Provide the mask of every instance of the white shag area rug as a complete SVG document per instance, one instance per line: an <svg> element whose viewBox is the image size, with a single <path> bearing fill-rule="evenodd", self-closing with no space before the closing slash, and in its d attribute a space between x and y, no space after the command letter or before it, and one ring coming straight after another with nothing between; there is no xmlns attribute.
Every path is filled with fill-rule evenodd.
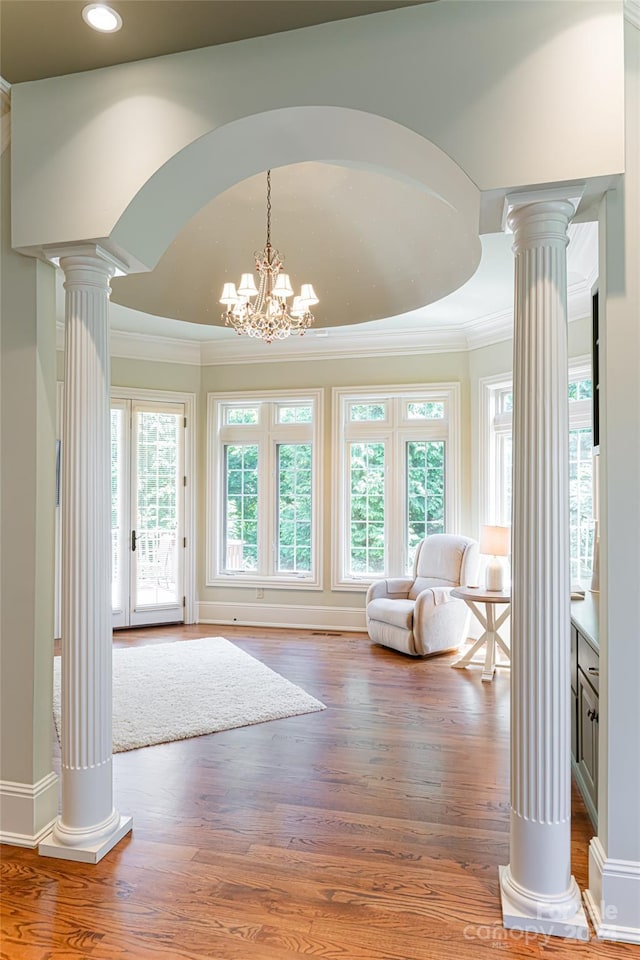
<svg viewBox="0 0 640 960"><path fill-rule="evenodd" d="M193 737L233 728L327 709L325 705L221 636L140 647L113 649L113 753L122 752L150 745ZM61 718L60 656L54 657L54 718L59 737Z"/></svg>

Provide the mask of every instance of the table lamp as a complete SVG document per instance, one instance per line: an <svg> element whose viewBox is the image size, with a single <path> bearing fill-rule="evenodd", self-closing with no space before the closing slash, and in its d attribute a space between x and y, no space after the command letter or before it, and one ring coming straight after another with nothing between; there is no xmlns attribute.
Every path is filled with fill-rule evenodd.
<svg viewBox="0 0 640 960"><path fill-rule="evenodd" d="M479 549L480 553L491 557L485 572L485 583L487 591L503 591L505 582L504 565L501 558L509 555L510 539L510 528L506 526L500 526L484 525L482 528Z"/></svg>

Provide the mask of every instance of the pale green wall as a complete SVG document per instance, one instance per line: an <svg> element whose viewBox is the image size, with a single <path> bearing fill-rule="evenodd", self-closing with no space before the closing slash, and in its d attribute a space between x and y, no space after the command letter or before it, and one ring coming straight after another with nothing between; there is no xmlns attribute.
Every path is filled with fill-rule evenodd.
<svg viewBox="0 0 640 960"><path fill-rule="evenodd" d="M151 389L198 393L200 389L201 369L198 365L172 363L111 357L111 385L133 388ZM57 379L64 382L64 351L57 350L56 361Z"/></svg>
<svg viewBox="0 0 640 960"><path fill-rule="evenodd" d="M469 373L471 384L472 396L477 396L477 385L480 379L489 376L511 373L513 364L513 341L509 339L497 344L469 351ZM570 358L591 354L591 321L589 317L570 322L568 326L568 349Z"/></svg>
<svg viewBox="0 0 640 960"><path fill-rule="evenodd" d="M111 364L111 383L115 386L137 387L147 389L160 389L179 392L198 393L200 389L201 373L201 368L197 365L135 360L113 357Z"/></svg>
<svg viewBox="0 0 640 960"><path fill-rule="evenodd" d="M53 566L55 498L55 306L54 268L11 251L9 217L10 150L6 150L2 158L2 215L1 260L2 287L1 366L1 582L0 779L30 785L51 773L53 627ZM34 832L46 825L34 823Z"/></svg>

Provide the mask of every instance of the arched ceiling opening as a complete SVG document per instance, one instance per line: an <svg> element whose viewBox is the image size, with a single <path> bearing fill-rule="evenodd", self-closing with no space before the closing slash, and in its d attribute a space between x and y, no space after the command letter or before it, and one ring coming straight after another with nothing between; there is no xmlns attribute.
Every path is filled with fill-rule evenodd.
<svg viewBox="0 0 640 960"><path fill-rule="evenodd" d="M480 243L458 212L440 198L413 184L370 169L313 162L278 167L272 174L272 244L285 256L285 266L297 291L303 282L312 282L321 301L314 309L317 327L330 327L378 320L417 309L442 298L465 282L478 266ZM224 281L239 282L241 273L254 270L254 252L264 246L266 235L266 177L262 172L230 188L212 200L184 226L153 270L113 280L113 301L155 316L171 317L193 323L220 325L223 308L218 302Z"/></svg>
<svg viewBox="0 0 640 960"><path fill-rule="evenodd" d="M464 173L442 150L406 127L379 116L337 107L300 107L275 110L226 124L187 146L156 172L137 194L110 235L115 247L128 251L134 261L152 268L149 273L135 274L113 281L114 302L154 315L213 325L222 323L219 297L224 281L239 281L240 274L253 268L253 253L265 244L266 169L272 168L273 198L272 240L284 256L295 286L313 282L321 302L315 310L316 326L339 326L376 320L424 307L461 286L476 271L481 251L478 235L479 192Z"/></svg>

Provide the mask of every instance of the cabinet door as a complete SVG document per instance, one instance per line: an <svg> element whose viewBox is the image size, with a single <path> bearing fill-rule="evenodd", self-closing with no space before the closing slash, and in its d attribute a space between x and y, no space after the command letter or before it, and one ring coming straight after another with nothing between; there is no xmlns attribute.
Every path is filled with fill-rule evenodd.
<svg viewBox="0 0 640 960"><path fill-rule="evenodd" d="M585 785L595 806L597 806L597 772L598 750L598 696L579 669L578 674L578 766Z"/></svg>
<svg viewBox="0 0 640 960"><path fill-rule="evenodd" d="M577 666L578 654L578 636L576 627L571 623L570 630L570 665L571 687L571 751L573 759L577 762L578 758L578 691L577 676L578 670Z"/></svg>

